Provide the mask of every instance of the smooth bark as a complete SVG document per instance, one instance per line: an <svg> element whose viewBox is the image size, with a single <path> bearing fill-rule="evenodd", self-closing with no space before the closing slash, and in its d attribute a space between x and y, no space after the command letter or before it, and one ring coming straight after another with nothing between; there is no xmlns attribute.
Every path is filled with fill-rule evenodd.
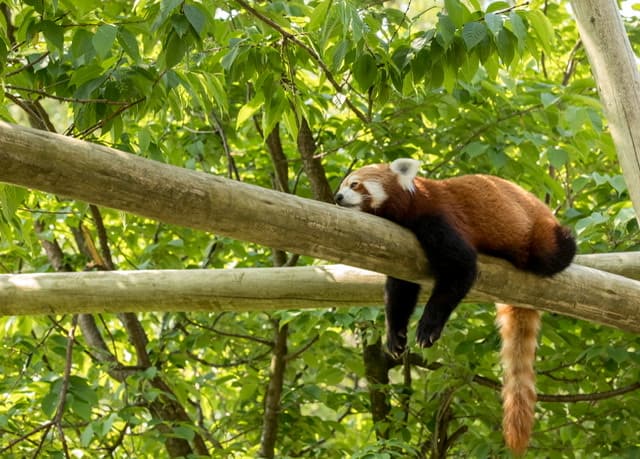
<svg viewBox="0 0 640 459"><path fill-rule="evenodd" d="M15 315L143 311L272 311L291 308L355 307L382 304L384 275L342 265L329 265L292 268L258 268L223 270L182 270L20 274L0 276L0 315ZM640 333L640 281L574 264L565 274L547 280L513 270L500 260L482 256L483 262L479 282L483 287L473 289L466 301L509 301L517 297L520 305L545 309ZM633 253L603 255L603 266L639 276L640 257ZM597 265L597 255L577 258ZM423 299L433 284L426 280ZM609 265L615 259L629 261L615 266Z"/></svg>
<svg viewBox="0 0 640 459"><path fill-rule="evenodd" d="M582 40L596 81L600 97L618 155L619 160L636 215L640 220L640 76L637 59L632 49L615 0L572 0L571 4Z"/></svg>
<svg viewBox="0 0 640 459"><path fill-rule="evenodd" d="M134 213L169 223L210 231L240 239L388 274L403 279L430 283L426 260L416 239L409 231L383 219L358 212L144 159L131 154L53 134L0 122L0 181L33 188ZM484 301L498 301L524 307L536 307L628 330L640 331L640 282L589 268L575 265L551 279L544 279L518 271L506 262L488 257L480 257L478 278L471 296ZM102 312L124 307L131 311L134 305L148 304L151 310L180 309L179 303L167 304L166 278L155 275L154 292L146 292L156 303L130 295L135 274L111 273L122 277L105 287L110 293L100 300L77 279L74 292L64 293L83 300L67 303L65 312ZM326 295L314 296L305 304L299 300L298 284L289 283L289 292L257 300L254 292L269 291L274 281L258 275L257 284L244 285L244 308L255 310L259 308L318 307L334 305L339 297L337 292L328 299ZM2 291L8 302L1 302L5 313L49 313L60 309L51 299L42 298L36 303L11 304L9 300L21 290L41 291L41 277L30 280L8 280ZM201 300L196 309L223 310L236 295L218 295L227 287L186 283ZM312 277L321 280L331 279L333 274L318 267ZM355 304L363 304L362 297L351 297ZM279 280L287 280L286 274L280 273ZM225 275L242 276L242 271ZM193 270L185 275L195 279ZM68 288L58 283L57 289ZM100 276L107 273L86 273ZM192 291L185 287L179 291Z"/></svg>

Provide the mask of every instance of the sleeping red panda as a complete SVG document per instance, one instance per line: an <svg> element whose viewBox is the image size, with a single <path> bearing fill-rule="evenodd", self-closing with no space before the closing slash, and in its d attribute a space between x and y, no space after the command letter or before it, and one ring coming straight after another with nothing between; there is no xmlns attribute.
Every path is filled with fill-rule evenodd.
<svg viewBox="0 0 640 459"><path fill-rule="evenodd" d="M431 347L439 337L446 322L454 309L468 293L476 277L476 260L478 252L500 257L507 260L520 269L544 276L550 276L568 267L576 253L576 245L569 229L560 225L547 206L532 194L504 179L487 175L468 175L442 180L432 180L416 176L420 167L420 161L404 158L388 164L369 165L353 172L344 179L335 197L336 204L383 217L411 230L417 237L429 262L435 281L433 289L417 328L417 341L421 347ZM501 358L504 369L503 400L503 429L507 446L516 454L523 454L527 448L534 420L534 406L536 401L534 363L537 337L541 317L538 311L497 304L502 345ZM397 355L405 351L408 322L417 302L420 285L388 276L385 287L385 310L388 348L391 353Z"/></svg>

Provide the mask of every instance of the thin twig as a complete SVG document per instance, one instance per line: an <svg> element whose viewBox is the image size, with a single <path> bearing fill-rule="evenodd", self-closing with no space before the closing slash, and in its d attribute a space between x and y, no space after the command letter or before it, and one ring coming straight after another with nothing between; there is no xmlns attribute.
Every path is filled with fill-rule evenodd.
<svg viewBox="0 0 640 459"><path fill-rule="evenodd" d="M319 339L319 335L317 333L315 336L304 345L300 348L294 352L288 354L283 358L288 362L294 360L307 350Z"/></svg>
<svg viewBox="0 0 640 459"><path fill-rule="evenodd" d="M5 87L10 90L40 95L40 96L64 102L88 104L91 103L98 103L110 105L126 106L130 104L130 102L120 101L116 101L108 99L91 99L77 98L65 97L54 95L42 90L23 87L12 85L6 85Z"/></svg>

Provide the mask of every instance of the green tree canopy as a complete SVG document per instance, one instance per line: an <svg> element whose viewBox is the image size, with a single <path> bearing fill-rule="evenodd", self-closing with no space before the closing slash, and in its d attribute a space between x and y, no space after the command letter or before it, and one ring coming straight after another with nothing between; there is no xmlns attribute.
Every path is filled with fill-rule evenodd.
<svg viewBox="0 0 640 459"><path fill-rule="evenodd" d="M545 200L564 222L574 228L582 254L640 249L639 230L576 27L565 2L412 1L379 3L354 0L286 1L55 1L0 2L1 119L102 144L162 162L327 202L348 169L405 156L422 159L426 176L438 178L473 172L493 173L515 181ZM178 313L13 317L0 318L4 358L0 364L0 451L4 456L217 457L493 457L503 455L497 337L491 305L460 306L435 349L416 349L403 361L393 360L382 351L383 318L379 307L262 313ZM130 269L236 268L318 264L319 260L8 185L0 185L0 269L6 273ZM639 337L575 319L545 315L537 361L539 402L531 452L534 457L631 457L639 454ZM633 47L640 48L637 17L626 21Z"/></svg>

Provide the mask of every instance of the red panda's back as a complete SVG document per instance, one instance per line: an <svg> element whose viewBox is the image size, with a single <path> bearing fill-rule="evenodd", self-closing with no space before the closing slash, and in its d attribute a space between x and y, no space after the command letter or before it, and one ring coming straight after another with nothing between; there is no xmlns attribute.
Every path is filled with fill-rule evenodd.
<svg viewBox="0 0 640 459"><path fill-rule="evenodd" d="M495 176L483 175L466 175L438 181L428 181L438 189L432 194L442 211L452 219L452 223L467 237L468 241L480 251L491 254L507 255L509 259L517 264L526 262L532 242L545 250L555 250L555 229L559 224L547 206L532 194L515 184Z"/></svg>

